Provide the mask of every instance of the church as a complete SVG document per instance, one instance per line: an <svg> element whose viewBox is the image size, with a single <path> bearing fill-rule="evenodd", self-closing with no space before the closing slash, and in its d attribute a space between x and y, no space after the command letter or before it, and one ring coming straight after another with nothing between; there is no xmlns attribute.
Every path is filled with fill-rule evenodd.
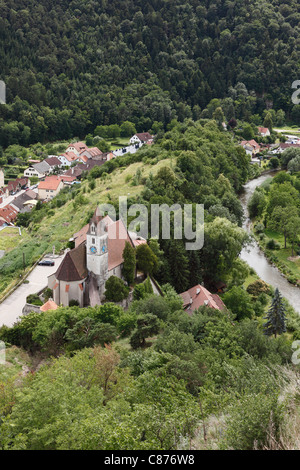
<svg viewBox="0 0 300 470"><path fill-rule="evenodd" d="M122 220L114 221L107 215L103 217L98 207L89 223L78 232L74 236L72 240L75 244L75 248L67 252L61 264L56 272L48 278L48 287L53 290L53 300L58 305L69 306L70 301L77 301L80 307L100 305L104 297L105 287L105 283L110 276L116 276L122 279L123 253L126 241L130 243L132 247L136 248L139 244L146 243L146 240L139 237L133 232L128 232Z"/></svg>

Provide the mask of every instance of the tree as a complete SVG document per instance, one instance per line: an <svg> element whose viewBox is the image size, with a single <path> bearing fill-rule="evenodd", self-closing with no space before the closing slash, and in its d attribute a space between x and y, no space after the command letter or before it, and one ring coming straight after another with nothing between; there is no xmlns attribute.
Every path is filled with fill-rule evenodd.
<svg viewBox="0 0 300 470"><path fill-rule="evenodd" d="M264 318L268 321L263 325L264 329L264 334L271 337L274 333L276 339L278 333L280 335L286 331L286 322L285 309L281 295L277 287L276 289L267 316Z"/></svg>
<svg viewBox="0 0 300 470"><path fill-rule="evenodd" d="M270 132L272 132L274 123L273 124L272 114L269 112L267 112L265 117L263 125L264 125L264 127L268 128Z"/></svg>
<svg viewBox="0 0 300 470"><path fill-rule="evenodd" d="M129 292L129 288L125 286L123 281L119 278L115 276L112 276L106 281L105 286L106 290L104 294L105 294L106 299L113 302L120 302L126 298L128 297Z"/></svg>
<svg viewBox="0 0 300 470"><path fill-rule="evenodd" d="M130 137L136 134L136 130L135 126L132 122L128 121L126 121L122 123L120 127L120 133L121 137Z"/></svg>
<svg viewBox="0 0 300 470"><path fill-rule="evenodd" d="M234 315L236 316L237 320L241 320L245 318L250 318L254 316L254 310L252 306L251 296L241 287L235 286L233 288L224 294L223 300L227 308L231 310Z"/></svg>
<svg viewBox="0 0 300 470"><path fill-rule="evenodd" d="M151 249L147 244L142 244L137 247L136 252L137 267L145 274L147 274L152 275L152 274L155 270L157 266L157 258Z"/></svg>
<svg viewBox="0 0 300 470"><path fill-rule="evenodd" d="M146 314L141 316L137 319L137 326L130 339L130 344L133 349L144 347L146 344L146 338L147 338L156 334L159 332L159 321L157 316L150 314Z"/></svg>
<svg viewBox="0 0 300 470"><path fill-rule="evenodd" d="M294 256L294 244L298 241L300 233L300 218L299 216L295 216L288 221L286 228L287 237L291 243L292 245L292 256Z"/></svg>
<svg viewBox="0 0 300 470"><path fill-rule="evenodd" d="M96 320L89 317L86 317L75 324L73 328L68 329L66 332L66 338L70 344L70 349L81 349L87 347L91 347L99 344L103 346L112 342L116 340L117 333L116 328L112 325L105 323L97 323Z"/></svg>
<svg viewBox="0 0 300 470"><path fill-rule="evenodd" d="M136 263L136 254L135 250L127 240L123 251L123 257L124 261L123 264L122 273L124 278L128 284L129 285L133 283L135 275Z"/></svg>
<svg viewBox="0 0 300 470"><path fill-rule="evenodd" d="M291 174L295 173L300 172L300 155L297 155L296 157L289 161L287 168L288 170Z"/></svg>
<svg viewBox="0 0 300 470"><path fill-rule="evenodd" d="M111 302L107 302L100 306L101 307L96 307L95 318L102 323L109 323L113 325L117 325L120 319L124 315L124 311L122 307Z"/></svg>
<svg viewBox="0 0 300 470"><path fill-rule="evenodd" d="M274 208L271 218L268 223L268 228L278 231L284 235L285 245L285 249L287 246L287 239L290 233L294 234L295 232L292 227L295 222L295 230L297 230L297 226L298 212L297 208L293 206L283 207L278 206Z"/></svg>

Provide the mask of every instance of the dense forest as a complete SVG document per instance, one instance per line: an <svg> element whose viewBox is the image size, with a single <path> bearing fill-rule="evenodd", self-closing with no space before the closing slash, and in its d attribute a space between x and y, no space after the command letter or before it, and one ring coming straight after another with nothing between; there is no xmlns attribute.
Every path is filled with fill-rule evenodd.
<svg viewBox="0 0 300 470"><path fill-rule="evenodd" d="M296 0L272 1L235 1L219 0L215 2L192 0L182 2L178 0L74 1L19 1L0 1L0 79L5 81L7 86L7 105L0 107L0 144L4 147L13 144L26 145L33 142L84 136L98 125L119 123L129 120L134 122L138 131L149 130L155 121L167 124L175 117L182 121L186 118L210 117L205 109L213 98L224 99L223 110L227 121L232 118L245 119L252 115L262 116L265 109L281 110L294 121L299 120L299 106L294 106L291 99L291 83L298 78L300 5Z"/></svg>

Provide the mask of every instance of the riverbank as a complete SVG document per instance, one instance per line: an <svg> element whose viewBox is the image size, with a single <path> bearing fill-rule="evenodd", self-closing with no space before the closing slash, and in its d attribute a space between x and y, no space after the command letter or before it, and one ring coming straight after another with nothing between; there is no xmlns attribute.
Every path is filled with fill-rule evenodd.
<svg viewBox="0 0 300 470"><path fill-rule="evenodd" d="M277 267L282 274L286 278L288 282L295 286L300 287L300 256L294 253L294 256L292 256L291 247L284 248L282 247L283 241L283 237L279 234L275 232L272 232L266 229L260 234L257 233L253 227L251 233L255 238L260 248L264 253L270 263ZM268 249L268 245L270 241L272 245L274 240L274 249Z"/></svg>
<svg viewBox="0 0 300 470"><path fill-rule="evenodd" d="M294 308L296 312L300 314L300 288L295 286L290 283L274 264L270 262L258 243L254 237L252 245L242 250L240 257L244 261L256 272L260 279L261 279L274 288L278 288L282 295L282 296L286 298L290 305ZM276 171L268 171L257 178L248 181L244 187L244 192L239 196L243 207L245 218L243 228L251 235L252 225L249 215L248 208L248 203L256 188L263 184L270 175L274 175L278 172Z"/></svg>

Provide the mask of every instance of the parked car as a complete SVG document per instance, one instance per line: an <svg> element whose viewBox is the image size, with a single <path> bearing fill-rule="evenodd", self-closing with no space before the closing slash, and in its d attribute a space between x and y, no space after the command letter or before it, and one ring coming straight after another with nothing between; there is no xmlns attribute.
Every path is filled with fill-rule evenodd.
<svg viewBox="0 0 300 470"><path fill-rule="evenodd" d="M51 260L43 260L39 262L38 265L41 266L54 266L55 264L55 262Z"/></svg>

